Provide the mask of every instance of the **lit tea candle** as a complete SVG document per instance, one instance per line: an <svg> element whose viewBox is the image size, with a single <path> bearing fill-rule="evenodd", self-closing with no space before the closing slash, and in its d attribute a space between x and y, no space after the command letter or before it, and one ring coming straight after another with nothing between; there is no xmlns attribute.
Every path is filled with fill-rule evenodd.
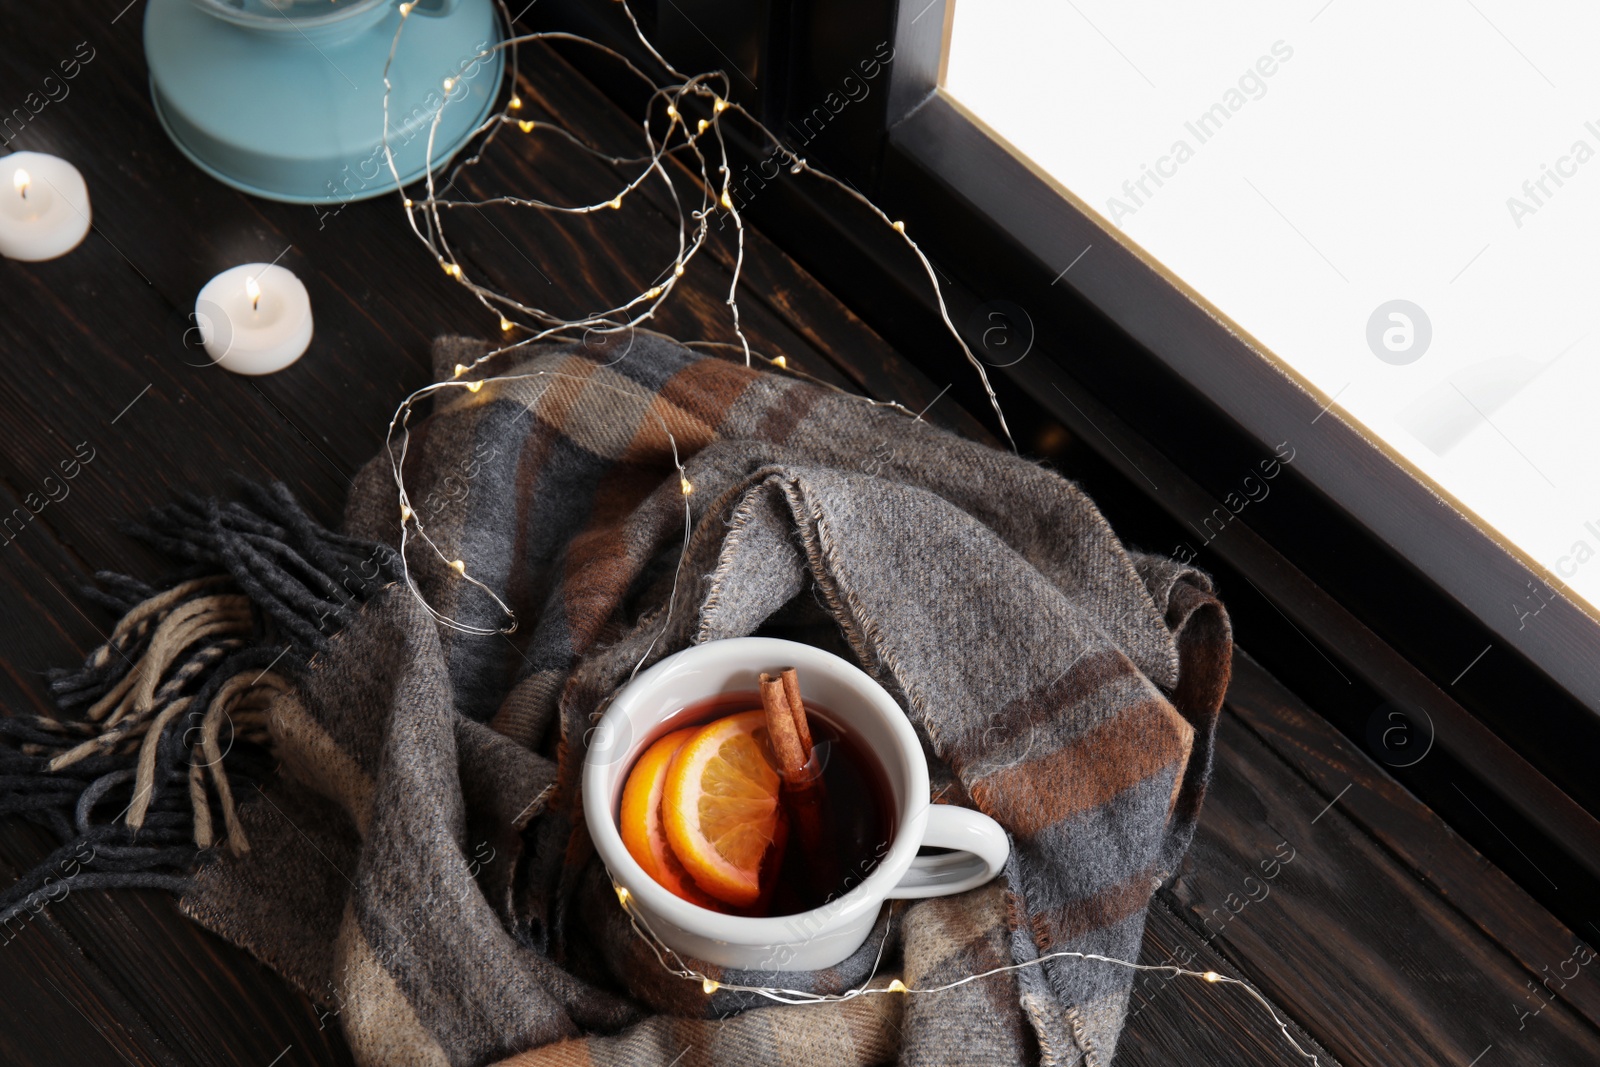
<svg viewBox="0 0 1600 1067"><path fill-rule="evenodd" d="M0 255L20 261L40 261L56 258L77 247L90 228L90 206L86 185L79 170L61 158L34 152L14 152L0 159L0 247Z"/></svg>
<svg viewBox="0 0 1600 1067"><path fill-rule="evenodd" d="M296 361L308 347L314 328L308 293L296 275L280 266L256 263L234 267L214 277L199 293L194 316L205 350L215 363L232 372L247 375L263 375L279 371Z"/></svg>

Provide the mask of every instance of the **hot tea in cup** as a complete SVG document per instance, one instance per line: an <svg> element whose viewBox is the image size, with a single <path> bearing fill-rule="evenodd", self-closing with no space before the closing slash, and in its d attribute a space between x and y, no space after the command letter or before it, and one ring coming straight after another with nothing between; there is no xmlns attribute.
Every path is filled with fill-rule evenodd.
<svg viewBox="0 0 1600 1067"><path fill-rule="evenodd" d="M917 734L893 697L858 667L824 650L790 641L750 637L707 642L668 656L618 691L588 740L582 784L585 823L623 905L643 934L683 956L723 967L770 971L804 971L834 966L862 946L887 899L937 896L971 889L992 879L1006 863L1010 842L1001 826L977 811L930 802L927 765ZM800 721L773 715L760 675L777 676L784 666L796 668L809 736L798 750ZM923 845L942 851L919 856Z"/></svg>
<svg viewBox="0 0 1600 1067"><path fill-rule="evenodd" d="M628 774L618 824L627 850L658 883L684 899L713 910L752 916L792 915L824 905L862 882L887 852L894 829L887 774L861 738L854 736L838 717L812 702L803 707L809 752L786 772L775 747L761 693L724 693L690 705L665 720Z"/></svg>

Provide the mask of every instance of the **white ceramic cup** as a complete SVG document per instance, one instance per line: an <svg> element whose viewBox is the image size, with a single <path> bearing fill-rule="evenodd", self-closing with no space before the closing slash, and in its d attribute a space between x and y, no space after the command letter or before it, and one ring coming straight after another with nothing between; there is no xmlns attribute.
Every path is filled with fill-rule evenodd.
<svg viewBox="0 0 1600 1067"><path fill-rule="evenodd" d="M794 972L824 968L846 959L865 942L886 899L931 897L960 892L982 885L999 873L1009 854L1009 839L1000 825L986 815L962 807L930 804L927 765L918 739L904 712L881 686L854 665L819 648L771 638L734 638L694 646L663 660L620 690L591 734L583 777L584 811L590 835L615 884L628 892L627 905L668 948L726 968ZM821 907L797 914L764 918L724 915L683 900L652 880L625 849L618 827L619 804L629 769L650 742L682 723L670 721L688 707L723 693L758 692L758 675L788 667L798 669L804 699L815 702L872 751L885 774L895 815L893 837L875 868L858 885ZM924 845L952 851L919 857Z"/></svg>

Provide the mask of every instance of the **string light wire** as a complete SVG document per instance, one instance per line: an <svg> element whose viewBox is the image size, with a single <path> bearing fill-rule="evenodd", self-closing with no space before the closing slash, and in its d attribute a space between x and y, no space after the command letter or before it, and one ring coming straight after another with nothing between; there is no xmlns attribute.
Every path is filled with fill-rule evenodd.
<svg viewBox="0 0 1600 1067"><path fill-rule="evenodd" d="M940 993L997 975L1017 972L1056 960L1071 959L1081 962L1099 962L1139 972L1153 972L1201 980L1209 984L1223 984L1239 987L1267 1012L1289 1046L1304 1059L1320 1067L1318 1057L1300 1044L1271 1004L1251 983L1210 970L1200 972L1169 964L1142 964L1096 953L1057 950L1019 963L998 966L932 987L910 987L897 978L885 985L873 985L890 939L890 930L887 924L874 961L863 984L841 993L825 994L811 991L729 983L709 976L689 966L676 951L664 944L634 906L631 892L613 882L613 888L634 932L645 940L662 966L674 976L699 982L707 996L721 990L751 994L783 1004L800 1005L843 1002L867 996L895 994L923 995Z"/></svg>
<svg viewBox="0 0 1600 1067"><path fill-rule="evenodd" d="M514 88L519 47L536 42L564 42L600 51L652 89L642 126L647 154L630 159L602 152L557 123L515 117L524 102L515 93L501 110L485 119L472 135L485 135L476 152L451 170L449 185L453 189L461 172L476 164L502 128L509 123L530 132L552 132L593 155L619 165L634 164L639 167L613 196L587 204L565 205L509 195L470 200L443 198L436 184L434 154L437 131L446 108L470 94L448 92L435 110L428 134L424 176L427 197L405 201L408 223L442 268L495 315L497 322L526 330L528 335L484 354L472 366L519 347L555 338L570 338L574 331L619 332L651 319L710 235L709 219L720 210L732 220L735 232L735 254L727 299L734 334L749 366L752 353L742 326L738 295L745 250L744 218L732 196L732 174L722 124L726 115L740 116L787 161L791 174L816 177L862 205L903 240L926 273L943 323L982 382L1004 437L1015 452L1015 443L987 372L952 322L938 277L930 260L902 223L892 219L854 187L809 164L731 96L731 81L723 71L688 76L669 64L645 35L627 0L619 3L638 42L674 82L661 83L618 50L581 35L556 30L517 34L502 0L506 38L472 57L478 63L500 52L509 53ZM469 277L446 237L443 214L462 207L513 206L578 216L618 207L653 176L660 179L672 201L678 228L678 255L653 285L618 306L572 320L506 295ZM682 152L693 158L702 195L700 208L686 212L663 161ZM398 189L401 179L389 141L390 65L408 20L402 17L384 67L384 158ZM691 130L685 117L688 102L710 100L712 112ZM699 142L708 136L715 140L716 178ZM664 104L668 130L658 142L654 129L658 105Z"/></svg>
<svg viewBox="0 0 1600 1067"><path fill-rule="evenodd" d="M951 323L932 263L895 222L853 188L808 165L730 96L730 80L724 72L685 75L666 61L648 40L626 0L620 3L636 36L653 60L676 82L660 84L623 53L586 37L561 31L516 34L503 1L499 4L507 38L476 53L441 83L444 93L428 124L422 198L406 197L388 134L392 88L389 72L411 10L405 6L383 70L384 160L401 195L409 226L444 271L495 315L502 332L526 334L455 368L454 378L413 391L397 408L386 436L401 516L401 562L407 587L439 623L462 633L484 636L516 632L516 613L460 559L447 554L429 534L408 496L403 473L412 413L417 402L453 387L476 393L489 384L517 381L528 375L472 376L479 366L508 352L547 340L571 340L633 332L653 317L710 238L710 219L720 210L732 219L737 240L727 300L737 344L711 341L704 346L737 348L747 367L757 358L742 327L738 295L745 253L743 216L733 200L728 149L721 124L725 115L740 115L784 153L792 173L813 173L860 202L904 238L920 260L933 286L943 320L978 372L1009 441L1010 433L983 368ZM447 236L444 217L457 208L521 207L559 214L583 215L616 208L653 178L660 179L676 218L677 254L652 285L614 307L577 318L568 318L499 292L470 276ZM558 41L598 49L651 88L642 129L646 154L634 157L610 156L558 123L513 117L525 104L516 90L520 46ZM449 196L465 170L478 164L505 126L514 124L525 132L551 132L593 156L633 169L613 195L589 204L565 205L511 194L470 200ZM466 69L498 53L506 52L514 93L500 110L483 120L468 138L476 150L452 168L442 191L434 158L438 132L446 108L471 95L460 90ZM415 582L407 549L413 541L426 546L440 562L491 600L505 624L493 627L464 622L434 609ZM698 207L686 207L664 161L687 154L700 191ZM684 109L695 100L710 103L711 118L700 118L691 132ZM677 443L663 423L683 486L689 486L677 453ZM911 414L902 404L856 396L861 401ZM785 357L761 357L771 366L788 371ZM676 575L662 632L676 603ZM658 112L666 117L666 134L657 138ZM716 147L710 159L700 143L709 136ZM401 436L399 456L393 454L396 428ZM687 524L679 568L688 549ZM693 521L686 499L686 524Z"/></svg>
<svg viewBox="0 0 1600 1067"><path fill-rule="evenodd" d="M588 377L546 370L499 376L480 380L463 380L460 376L468 370L467 365L457 365L455 379L427 385L409 394L391 419L385 437L385 446L398 495L401 524L399 553L405 585L436 621L458 632L479 636L510 635L517 630L516 614L493 589L467 571L464 561L446 554L428 533L423 520L410 501L403 472L409 450L410 436L409 422L415 403L434 394L460 388L474 394L485 384L505 385L518 382L544 380L544 385L524 406L531 412L556 381L568 381L583 389L603 388L632 401L645 402L644 390L631 391ZM506 620L506 626L489 627L463 622L434 608L418 587L409 567L407 548L413 537L428 545L438 560L491 599ZM674 436L662 415L651 407L647 409L668 441L672 465L678 475L684 511L684 536L663 621L662 633L671 619L692 528L691 495L693 491ZM635 675L654 649L659 633L634 668ZM397 428L399 432L398 453L395 440Z"/></svg>

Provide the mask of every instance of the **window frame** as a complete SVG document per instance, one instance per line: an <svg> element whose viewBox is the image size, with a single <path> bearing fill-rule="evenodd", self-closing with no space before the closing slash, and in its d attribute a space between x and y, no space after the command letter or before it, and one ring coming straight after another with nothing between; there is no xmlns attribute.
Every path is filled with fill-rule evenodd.
<svg viewBox="0 0 1600 1067"><path fill-rule="evenodd" d="M1020 244L1042 264L1067 264L1088 244L1104 255L1086 257L1064 281L1262 443L1301 436L1310 442L1297 469L1377 537L1417 567L1503 641L1509 643L1586 706L1600 714L1600 612L1559 597L1538 613L1538 625L1529 628L1517 611L1538 604L1529 591L1551 593L1564 584L1547 569L1473 518L1469 510L1395 453L1377 445L1325 395L1061 184L1038 170L927 75L930 69L941 73L955 3L934 0L941 12L938 63L922 58L897 68L895 93L905 110L889 117L886 151L939 177L991 224ZM927 33L909 26L897 36L897 62L934 44Z"/></svg>

